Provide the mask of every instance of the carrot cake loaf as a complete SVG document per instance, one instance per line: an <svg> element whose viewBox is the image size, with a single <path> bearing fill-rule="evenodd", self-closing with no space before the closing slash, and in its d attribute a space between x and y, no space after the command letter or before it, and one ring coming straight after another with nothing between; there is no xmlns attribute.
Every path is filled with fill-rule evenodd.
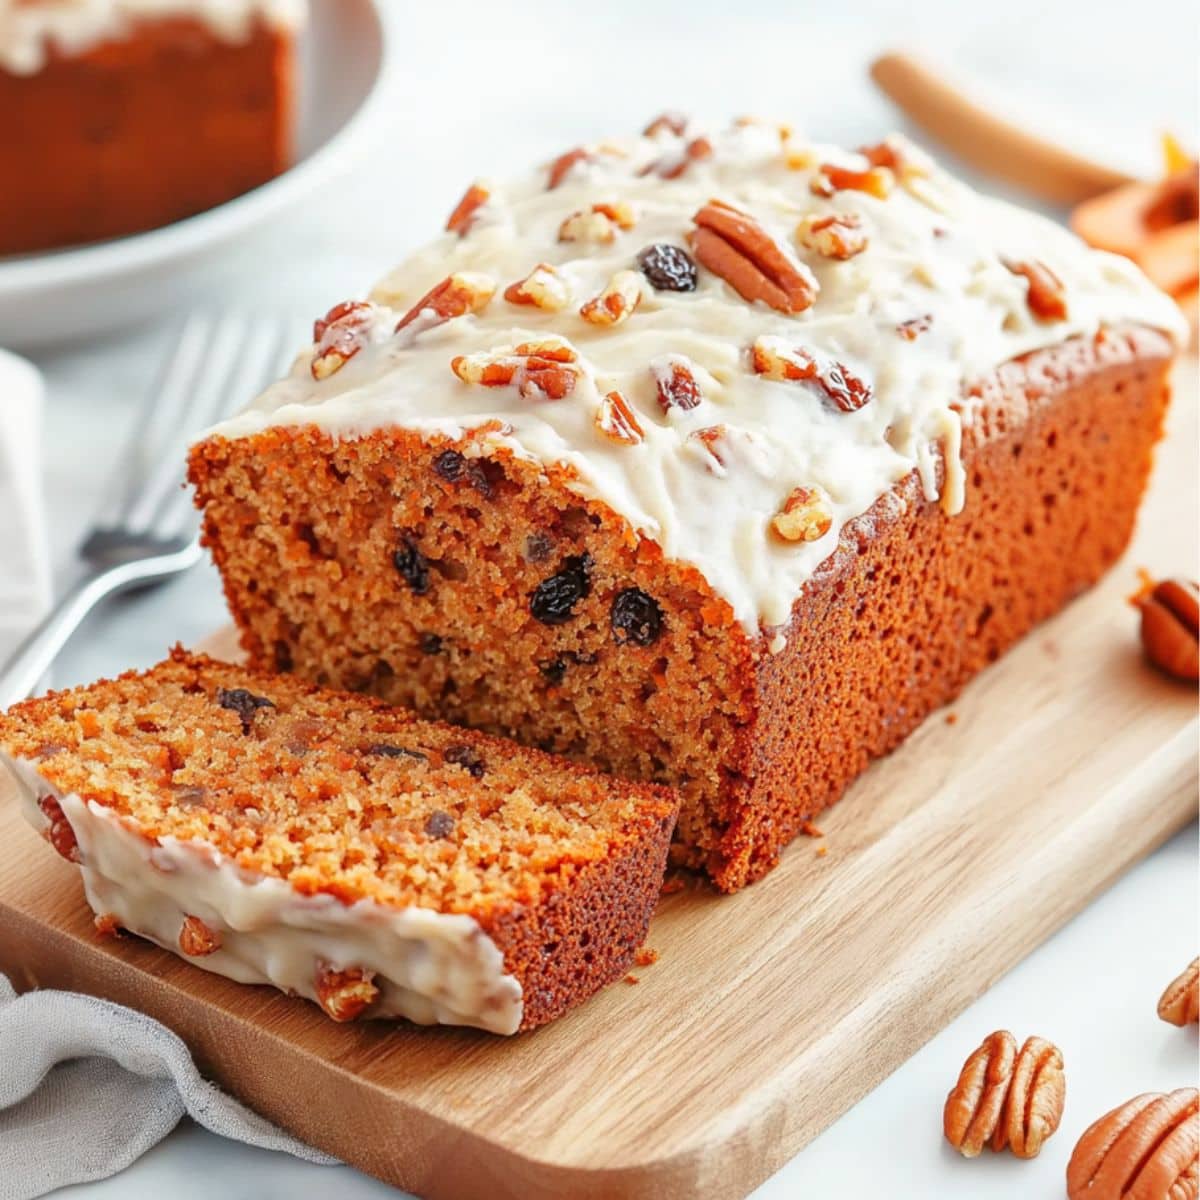
<svg viewBox="0 0 1200 1200"><path fill-rule="evenodd" d="M660 889L677 801L662 788L618 782L589 769L480 734L426 722L370 699L322 691L295 679L257 672L177 651L151 671L22 703L0 717L0 776L11 772L30 817L60 854L79 865L98 928L134 932L212 971L246 983L267 983L314 1000L335 1020L400 1016L417 1022L471 1025L505 1035L544 1024L626 973L642 941Z"/></svg>
<svg viewBox="0 0 1200 1200"><path fill-rule="evenodd" d="M4 164L4 185L0 190L0 254L31 252L147 230L196 214L252 189L283 171L290 158L294 102L295 37L305 17L307 0L0 0L0 109L7 117L0 129L0 159Z"/></svg>
<svg viewBox="0 0 1200 1200"><path fill-rule="evenodd" d="M511 736L633 778L675 784L683 796L673 856L733 891L765 873L805 822L1034 625L1092 584L1121 553L1130 535L1168 398L1168 371L1184 330L1178 310L1129 261L1092 250L1048 220L974 193L898 136L854 152L812 142L776 125L750 120L713 131L664 115L635 138L576 147L514 183L475 182L452 211L444 234L386 278L369 297L333 306L288 376L193 447L190 473L242 643L254 663L411 706L423 714Z"/></svg>

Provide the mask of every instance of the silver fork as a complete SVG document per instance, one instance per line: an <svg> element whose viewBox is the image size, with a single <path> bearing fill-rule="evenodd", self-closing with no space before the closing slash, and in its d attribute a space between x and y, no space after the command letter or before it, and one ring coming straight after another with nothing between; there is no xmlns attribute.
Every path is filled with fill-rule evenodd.
<svg viewBox="0 0 1200 1200"><path fill-rule="evenodd" d="M283 373L297 344L291 321L233 313L219 318L196 313L185 320L155 384L134 423L131 437L109 483L105 500L78 551L87 568L45 620L22 643L0 673L0 710L30 695L82 620L102 599L125 590L161 583L191 568L201 556L197 515L184 484L185 449L191 437L248 401L270 381Z"/></svg>

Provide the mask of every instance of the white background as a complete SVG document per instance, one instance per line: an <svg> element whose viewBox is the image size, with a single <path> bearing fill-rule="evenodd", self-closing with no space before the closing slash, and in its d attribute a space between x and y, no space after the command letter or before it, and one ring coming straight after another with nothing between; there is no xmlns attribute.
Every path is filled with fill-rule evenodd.
<svg viewBox="0 0 1200 1200"><path fill-rule="evenodd" d="M901 122L866 80L866 61L881 48L919 49L1007 112L1080 147L1150 173L1157 165L1157 133L1171 127L1195 146L1197 25L1192 3L1156 0L1067 3L1062 0L930 0L906 4L844 0L719 3L614 0L413 5L385 0L398 49L388 126L354 175L272 228L226 274L212 302L302 308L310 317L366 286L405 251L436 231L472 176L502 175L588 139L637 127L668 106L714 117L746 113L779 116L826 140L873 141ZM1059 1197L1070 1146L1092 1118L1135 1093L1196 1082L1195 1031L1173 1031L1153 1016L1160 988L1197 952L1197 834L1194 826L1144 863L1001 982L758 1192L759 1198ZM47 489L56 557L63 579L94 496L163 348L163 329L155 328L39 357L49 381ZM1069 1096L1062 1131L1034 1164L998 1157L961 1161L940 1140L941 1104L966 1054L997 1026L1050 1037L1063 1047ZM91 1200L208 1197L305 1200L400 1195L347 1169L318 1168L224 1143L188 1125L114 1181L70 1191ZM206 567L149 596L116 602L94 617L60 661L56 682L68 683L155 661L175 639L193 644L223 622L215 578Z"/></svg>

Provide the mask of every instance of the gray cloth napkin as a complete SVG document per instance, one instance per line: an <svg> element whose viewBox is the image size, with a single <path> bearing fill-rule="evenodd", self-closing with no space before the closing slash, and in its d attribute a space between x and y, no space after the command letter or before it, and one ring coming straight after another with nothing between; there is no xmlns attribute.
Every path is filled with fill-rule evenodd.
<svg viewBox="0 0 1200 1200"><path fill-rule="evenodd" d="M185 1113L210 1131L261 1148L283 1151L313 1163L330 1164L338 1161L300 1143L201 1078L182 1039L157 1022L133 1010L93 997L58 991L32 991L18 997L7 979L0 974L0 1200L33 1200L65 1185L104 1179L125 1168L167 1135Z"/></svg>

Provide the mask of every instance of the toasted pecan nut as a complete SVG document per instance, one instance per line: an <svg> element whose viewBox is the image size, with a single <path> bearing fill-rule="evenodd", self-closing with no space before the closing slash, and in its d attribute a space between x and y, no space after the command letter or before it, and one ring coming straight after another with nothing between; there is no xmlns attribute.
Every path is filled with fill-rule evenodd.
<svg viewBox="0 0 1200 1200"><path fill-rule="evenodd" d="M362 1015L379 996L379 989L373 984L374 972L355 967L335 971L330 964L322 962L317 965L315 988L318 1002L327 1015L337 1022L351 1021Z"/></svg>
<svg viewBox="0 0 1200 1200"><path fill-rule="evenodd" d="M654 118L643 130L643 136L653 138L664 132L669 132L677 136L683 136L687 129L688 119L685 115L677 111L666 111Z"/></svg>
<svg viewBox="0 0 1200 1200"><path fill-rule="evenodd" d="M730 432L723 423L694 430L688 434L688 442L701 447L707 457L705 464L710 473L724 476L724 468L728 465L726 442Z"/></svg>
<svg viewBox="0 0 1200 1200"><path fill-rule="evenodd" d="M796 487L790 492L779 511L772 517L771 524L773 530L784 541L794 543L815 541L824 536L832 526L832 513L826 498L819 488Z"/></svg>
<svg viewBox="0 0 1200 1200"><path fill-rule="evenodd" d="M623 270L615 273L605 289L581 307L580 314L585 320L595 325L613 326L624 322L639 305L642 294L640 273L630 270Z"/></svg>
<svg viewBox="0 0 1200 1200"><path fill-rule="evenodd" d="M547 184L547 190L554 190L561 184L569 172L579 163L593 160L593 154L584 147L577 147L561 155L551 163L548 169Z"/></svg>
<svg viewBox="0 0 1200 1200"><path fill-rule="evenodd" d="M95 915L93 924L99 937L106 938L114 938L120 935L121 929L120 917L111 913L101 913Z"/></svg>
<svg viewBox="0 0 1200 1200"><path fill-rule="evenodd" d="M1197 1089L1188 1087L1168 1094L1142 1094L1104 1115L1084 1132L1073 1152L1067 1168L1067 1189L1069 1200L1195 1200L1200 1190L1200 1124Z"/></svg>
<svg viewBox="0 0 1200 1200"><path fill-rule="evenodd" d="M1027 304L1034 316L1043 321L1060 320L1066 319L1068 313L1063 282L1050 268L1040 261L1027 262L1003 259L1004 265L1013 274L1024 277L1028 281Z"/></svg>
<svg viewBox="0 0 1200 1200"><path fill-rule="evenodd" d="M72 863L80 863L82 858L73 828L65 816L57 799L52 795L47 795L38 798L37 805L49 825L42 834L59 855Z"/></svg>
<svg viewBox="0 0 1200 1200"><path fill-rule="evenodd" d="M559 242L577 242L595 244L609 244L613 242L618 230L626 231L634 227L635 219L632 207L622 202L593 204L590 209L576 211L565 218L559 228L558 237Z"/></svg>
<svg viewBox="0 0 1200 1200"><path fill-rule="evenodd" d="M804 247L830 259L847 260L864 251L868 244L867 236L861 227L861 218L851 213L836 213L822 216L811 214L802 219L797 230L797 238Z"/></svg>
<svg viewBox="0 0 1200 1200"><path fill-rule="evenodd" d="M673 409L690 410L698 406L703 398L689 362L680 355L668 355L654 361L649 366L655 382L659 404L665 413Z"/></svg>
<svg viewBox="0 0 1200 1200"><path fill-rule="evenodd" d="M596 412L595 423L598 430L611 440L626 445L636 445L644 440L644 431L627 399L619 391L615 390L608 393L602 400Z"/></svg>
<svg viewBox="0 0 1200 1200"><path fill-rule="evenodd" d="M572 391L579 375L576 352L567 344L559 340L535 343L522 343L510 351L496 351L457 357L451 360L451 370L465 383L489 387L516 386L520 395L527 399L561 400Z"/></svg>
<svg viewBox="0 0 1200 1200"><path fill-rule="evenodd" d="M185 915L178 938L178 942L181 952L190 957L201 957L209 955L221 948L222 940L219 931L213 930L199 917L192 915Z"/></svg>
<svg viewBox="0 0 1200 1200"><path fill-rule="evenodd" d="M890 194L894 183L892 171L886 167L871 166L863 171L822 162L809 187L813 193L827 198L842 190L860 191L882 200Z"/></svg>
<svg viewBox="0 0 1200 1200"><path fill-rule="evenodd" d="M933 319L932 314L923 314L900 323L896 328L897 333L906 340L915 341L922 333L926 332L932 327Z"/></svg>
<svg viewBox="0 0 1200 1200"><path fill-rule="evenodd" d="M483 310L495 294L496 283L489 276L474 272L461 272L449 275L430 290L397 323L395 331L400 332L424 313L432 313L436 319L435 324Z"/></svg>
<svg viewBox="0 0 1200 1200"><path fill-rule="evenodd" d="M467 190L448 219L445 227L447 232L453 232L462 237L468 233L474 222L477 211L490 197L490 191L480 183L473 183Z"/></svg>
<svg viewBox="0 0 1200 1200"><path fill-rule="evenodd" d="M534 306L547 311L559 311L571 301L567 283L552 265L541 262L522 280L513 283L504 291L504 299L511 304Z"/></svg>
<svg viewBox="0 0 1200 1200"><path fill-rule="evenodd" d="M314 354L310 366L311 375L318 381L326 379L342 368L348 360L360 352L368 344L370 327L375 313L375 305L360 301L347 301L334 306L324 317L314 321Z"/></svg>
<svg viewBox="0 0 1200 1200"><path fill-rule="evenodd" d="M751 364L755 372L769 379L785 381L812 381L822 389L828 399L842 412L852 412L861 408L872 399L871 387L841 363L833 360L819 360L811 353L801 347L788 347L779 337L765 336L756 339L751 348Z"/></svg>
<svg viewBox="0 0 1200 1200"><path fill-rule="evenodd" d="M1165 989L1159 1001L1157 1011L1160 1018L1168 1023L1181 1027L1200 1022L1200 958L1197 958Z"/></svg>
<svg viewBox="0 0 1200 1200"><path fill-rule="evenodd" d="M1160 582L1137 601L1141 617L1140 634L1146 658L1161 671L1177 679L1194 682L1200 677L1200 589L1195 582L1179 579L1168 579Z"/></svg>
<svg viewBox="0 0 1200 1200"><path fill-rule="evenodd" d="M784 313L799 313L811 307L820 288L808 267L793 262L756 220L740 210L714 199L698 211L694 218L696 226L689 239L696 257L701 264L725 280L748 302L762 301Z"/></svg>
<svg viewBox="0 0 1200 1200"><path fill-rule="evenodd" d="M1033 1158L1039 1153L1045 1140L1059 1128L1065 1097L1065 1080L1061 1055L1057 1048L1043 1039L1031 1036L1018 1052L1015 1038L1008 1031L995 1031L969 1056L944 1107L943 1126L946 1139L966 1157L976 1157L986 1144L996 1153L1009 1148L1019 1158Z"/></svg>

